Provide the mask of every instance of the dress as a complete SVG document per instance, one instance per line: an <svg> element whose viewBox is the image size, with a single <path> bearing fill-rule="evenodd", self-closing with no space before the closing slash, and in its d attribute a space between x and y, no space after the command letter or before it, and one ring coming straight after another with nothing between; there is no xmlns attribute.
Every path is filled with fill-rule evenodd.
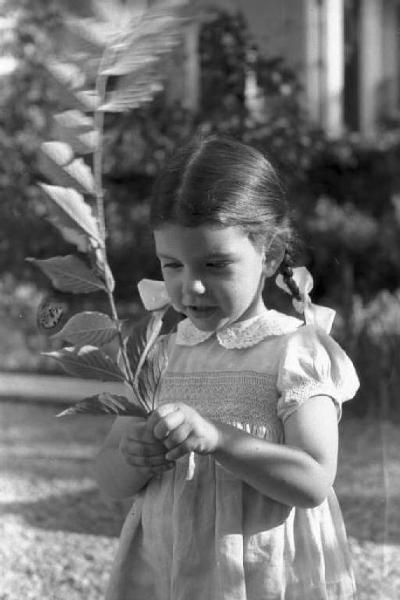
<svg viewBox="0 0 400 600"><path fill-rule="evenodd" d="M107 600L323 600L355 598L355 589L343 520L333 488L321 506L308 509L289 507L264 496L237 478L209 455L203 456L190 454L178 460L175 468L151 480L137 496L124 524L119 547L113 566ZM263 314L221 330L218 334L198 331L187 318L179 324L177 332L170 335L168 366L158 388L157 403L182 401L196 408L203 416L221 420L276 443L283 443L283 424L286 418L311 396L323 394L333 398L340 418L342 402L353 397L358 387L358 380L351 361L337 343L322 330L276 311L266 309Z"/></svg>

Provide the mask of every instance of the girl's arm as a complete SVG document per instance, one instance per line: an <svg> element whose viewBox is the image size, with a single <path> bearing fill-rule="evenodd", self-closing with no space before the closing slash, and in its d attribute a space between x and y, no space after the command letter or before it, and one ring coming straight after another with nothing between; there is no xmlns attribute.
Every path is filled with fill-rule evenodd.
<svg viewBox="0 0 400 600"><path fill-rule="evenodd" d="M244 481L268 497L288 505L309 508L317 506L325 499L335 479L337 466L338 438L337 413L332 399L326 396L312 397L286 419L284 428L285 444L275 444L249 435L229 426L219 424L220 439L214 455L220 463Z"/></svg>
<svg viewBox="0 0 400 600"><path fill-rule="evenodd" d="M165 458L166 447L155 439L146 426L147 420L133 417L117 417L104 443L95 460L94 475L99 486L105 494L113 498L121 499L133 496L144 487L151 478L158 473L162 472L168 468Z"/></svg>
<svg viewBox="0 0 400 600"><path fill-rule="evenodd" d="M162 405L151 417L154 435L170 449L166 456L167 460L174 460L191 450L203 454L212 453L217 461L239 478L265 495L284 504L306 508L319 505L327 495L336 475L338 442L337 412L332 399L326 396L316 396L309 399L296 411L289 416L284 424L285 444L272 443L225 424L207 421L193 409L183 404L174 404Z"/></svg>

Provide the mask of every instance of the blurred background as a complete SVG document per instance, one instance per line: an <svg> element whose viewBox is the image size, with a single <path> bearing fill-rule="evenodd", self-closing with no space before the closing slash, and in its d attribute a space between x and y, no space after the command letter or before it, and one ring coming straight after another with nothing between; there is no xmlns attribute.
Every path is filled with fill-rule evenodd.
<svg viewBox="0 0 400 600"><path fill-rule="evenodd" d="M400 598L400 491L399 487L400 367L400 0L193 0L189 5L191 18L182 25L181 41L168 58L163 85L152 101L130 112L107 115L105 125L104 178L109 259L117 284L116 295L121 316L136 319L142 311L135 286L142 277L161 278L147 225L148 203L154 178L170 151L196 132L220 132L252 144L266 154L282 173L302 244L296 264L306 264L316 280L312 300L338 310L333 333L355 362L362 385L356 399L346 405L341 428L342 445L337 487L349 533L361 598ZM62 375L55 364L40 353L58 346L37 330L36 317L39 305L48 294L66 303L65 318L78 309L106 308L102 297L70 297L56 293L25 257L46 258L74 251L45 219L37 181L42 179L38 156L39 144L55 135L53 115L68 106L43 64L48 56L67 53L73 42L62 28L66 12L85 18L91 14L91 3L74 0L2 0L0 6L0 384L10 377ZM95 489L87 468L111 421L86 417L55 423L48 392L45 403L17 403L4 385L1 405L4 459L4 506L9 517L4 523L4 558L13 547L0 598L100 598L120 526L121 512L110 511ZM266 304L290 312L287 297L270 285L266 291ZM140 0L109 0L139 13L155 2Z"/></svg>

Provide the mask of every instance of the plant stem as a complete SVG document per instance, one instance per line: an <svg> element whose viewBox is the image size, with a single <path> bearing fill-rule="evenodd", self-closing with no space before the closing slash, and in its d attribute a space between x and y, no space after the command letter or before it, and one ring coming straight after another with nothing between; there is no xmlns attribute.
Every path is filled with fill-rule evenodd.
<svg viewBox="0 0 400 600"><path fill-rule="evenodd" d="M95 189L96 195L97 215L97 219L103 245L104 258L106 262L106 258L105 244L106 234L104 206L104 195L102 183L102 168L103 146L104 124L104 112L96 108L94 118L95 129L97 133L98 142L94 153L93 162ZM105 100L107 77L100 74L98 74L96 81L96 88L97 96L101 106ZM103 62L104 55L100 65L100 69Z"/></svg>
<svg viewBox="0 0 400 600"><path fill-rule="evenodd" d="M129 384L133 391L136 392L136 396L139 402L146 411L147 412L149 411L149 407L142 399L137 391L137 386L135 386L133 374L130 365L128 357L126 353L125 347L122 335L120 322L118 316L115 302L112 291L107 289L107 293L111 310L113 320L115 321L117 328L117 335L119 343L121 354Z"/></svg>
<svg viewBox="0 0 400 600"><path fill-rule="evenodd" d="M93 167L96 198L97 218L98 225L102 242L101 252L103 257L104 265L105 269L110 269L107 259L106 244L106 231L104 201L104 194L102 180L103 137L104 135L104 111L100 110L97 107L94 114L94 123L98 141L93 157ZM121 355L124 365L127 379L129 384L142 407L148 412L149 408L141 398L137 391L125 347L122 335L121 326L117 310L115 301L108 277L105 277L106 290L110 306L112 317L115 323L117 330L117 334ZM101 106L105 102L107 82L107 76L101 74L102 67L107 59L107 49L103 55L96 80L96 91L98 100Z"/></svg>

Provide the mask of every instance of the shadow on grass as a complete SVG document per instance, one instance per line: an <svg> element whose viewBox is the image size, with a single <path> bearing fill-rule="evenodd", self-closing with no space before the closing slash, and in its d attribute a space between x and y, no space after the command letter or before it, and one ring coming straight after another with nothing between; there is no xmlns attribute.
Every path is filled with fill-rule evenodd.
<svg viewBox="0 0 400 600"><path fill-rule="evenodd" d="M339 500L346 528L347 535L352 537L360 541L372 541L380 544L385 543L400 545L400 498L391 499L389 503L387 503L384 496L378 496L360 497L341 495Z"/></svg>
<svg viewBox="0 0 400 600"><path fill-rule="evenodd" d="M66 531L74 533L111 537L119 537L127 505L116 501L109 505L100 495L96 488L76 493L49 496L44 499L33 502L24 501L18 502L2 503L1 510L3 515L10 514L21 516L29 526L42 529L56 531Z"/></svg>
<svg viewBox="0 0 400 600"><path fill-rule="evenodd" d="M110 537L118 537L128 508L127 503L115 501L110 503L104 499L96 488L68 494L48 496L44 499L33 502L24 501L20 502L2 503L2 514L12 514L21 516L29 526L41 529ZM371 541L380 544L384 542L394 544L400 544L400 527L397 523L397 519L388 521L388 527L385 531L385 503L383 498L371 497L367 498L341 497L340 502L345 522L347 534L361 542ZM395 509L394 514L400 514L400 505Z"/></svg>

